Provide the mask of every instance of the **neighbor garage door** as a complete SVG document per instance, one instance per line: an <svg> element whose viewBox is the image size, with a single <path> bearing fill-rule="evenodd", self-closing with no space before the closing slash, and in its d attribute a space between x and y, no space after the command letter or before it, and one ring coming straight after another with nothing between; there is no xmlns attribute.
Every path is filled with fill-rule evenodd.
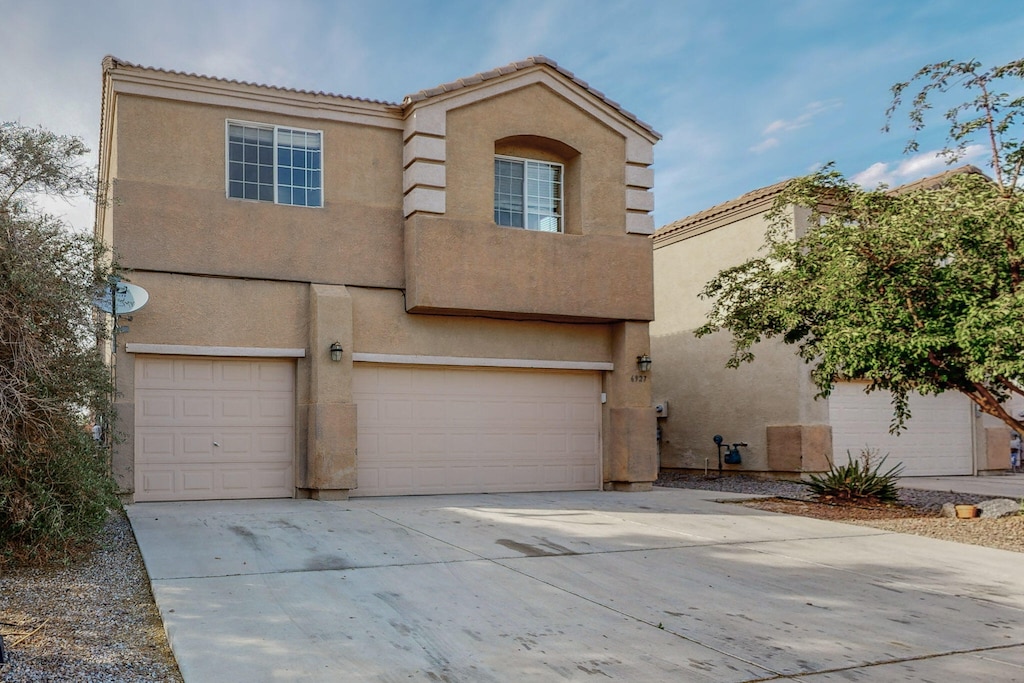
<svg viewBox="0 0 1024 683"><path fill-rule="evenodd" d="M971 475L973 468L971 417L972 411L970 402L960 394L948 392L937 396L912 395L909 400L912 418L898 437L887 432L893 415L889 392L880 391L864 394L864 384L841 383L836 386L829 399L829 412L833 436L833 450L838 462L843 462L847 451L856 456L866 447L878 449L881 455L888 453L887 466L902 462L905 476Z"/></svg>
<svg viewBox="0 0 1024 683"><path fill-rule="evenodd" d="M567 490L593 490L601 487L600 406L600 378L598 373L421 366L355 364L353 387L358 410L357 490L352 495L370 496L377 495Z"/></svg>
<svg viewBox="0 0 1024 683"><path fill-rule="evenodd" d="M135 364L135 500L144 501L292 497L294 488L293 462L294 442L294 365L293 361L138 355Z"/></svg>

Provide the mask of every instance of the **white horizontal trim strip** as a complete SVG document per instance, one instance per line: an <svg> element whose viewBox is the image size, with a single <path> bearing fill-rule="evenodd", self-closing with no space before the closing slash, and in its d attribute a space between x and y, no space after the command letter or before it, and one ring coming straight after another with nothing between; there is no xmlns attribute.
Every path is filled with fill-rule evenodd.
<svg viewBox="0 0 1024 683"><path fill-rule="evenodd" d="M586 361L569 361L521 359L481 358L367 353L352 353L352 361L357 362L390 363L394 364L484 367L525 368L536 369L581 370L610 371L614 370L614 364L610 362Z"/></svg>
<svg viewBox="0 0 1024 683"><path fill-rule="evenodd" d="M305 349L299 348L228 347L161 344L127 343L125 347L126 352L134 353L170 355L220 356L243 357L278 357L299 358L306 357Z"/></svg>

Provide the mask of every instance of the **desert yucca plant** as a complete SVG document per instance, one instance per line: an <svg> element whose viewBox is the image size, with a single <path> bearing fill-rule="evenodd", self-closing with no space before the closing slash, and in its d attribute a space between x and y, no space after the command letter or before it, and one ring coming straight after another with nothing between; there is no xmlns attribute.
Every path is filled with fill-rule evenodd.
<svg viewBox="0 0 1024 683"><path fill-rule="evenodd" d="M882 472L888 454L875 462L878 454L877 449L863 449L859 458L854 458L847 450L848 462L837 466L830 458L830 470L820 474L812 474L804 485L820 498L853 501L874 501L886 503L897 502L899 494L896 482L903 470L903 463Z"/></svg>

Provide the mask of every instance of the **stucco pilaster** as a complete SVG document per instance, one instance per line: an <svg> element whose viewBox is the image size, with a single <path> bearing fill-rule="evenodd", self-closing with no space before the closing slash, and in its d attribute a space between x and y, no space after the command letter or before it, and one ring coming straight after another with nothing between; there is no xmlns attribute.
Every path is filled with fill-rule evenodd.
<svg viewBox="0 0 1024 683"><path fill-rule="evenodd" d="M121 351L111 361L115 366L115 382L114 421L113 425L108 425L108 431L112 426L113 432L108 443L112 443L111 462L112 474L120 496L125 500L130 502L134 499L135 483L135 424L134 379L135 365L133 355L123 351L125 345L120 343Z"/></svg>
<svg viewBox="0 0 1024 683"><path fill-rule="evenodd" d="M356 407L352 400L352 300L345 286L310 285L309 300L309 402L306 409L307 439L305 471L303 485L312 498L331 499L345 498L349 489L356 487ZM329 348L337 341L343 348L341 361L332 361Z"/></svg>
<svg viewBox="0 0 1024 683"><path fill-rule="evenodd" d="M651 403L651 372L640 372L637 366L637 356L649 353L650 343L647 322L622 322L612 325L612 358L615 370L605 374L605 389L606 399L604 419L604 472L605 488L620 490L645 490L658 476L656 437L656 416Z"/></svg>
<svg viewBox="0 0 1024 683"><path fill-rule="evenodd" d="M1011 430L1004 426L986 426L983 431L985 455L985 459L977 469L984 472L1005 471L1009 469L1010 461Z"/></svg>

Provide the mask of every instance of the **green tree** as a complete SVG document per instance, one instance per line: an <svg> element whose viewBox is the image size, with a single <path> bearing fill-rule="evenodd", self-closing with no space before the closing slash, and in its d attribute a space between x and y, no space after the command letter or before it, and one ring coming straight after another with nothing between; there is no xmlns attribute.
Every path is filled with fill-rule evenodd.
<svg viewBox="0 0 1024 683"><path fill-rule="evenodd" d="M96 178L81 161L87 150L80 139L6 122L0 128L0 381L0 564L13 559L43 559L60 557L95 533L106 519L109 507L118 505L105 449L87 430L90 417L109 413L111 390L109 372L98 353L97 342L105 336L105 326L90 304L94 295L111 273L110 254L92 235L73 231L59 218L42 210L36 201L41 195L65 199L93 193Z"/></svg>
<svg viewBox="0 0 1024 683"><path fill-rule="evenodd" d="M1021 272L1024 261L1024 194L1020 186L1024 150L1021 145L1024 97L1014 98L998 89L1008 80L1019 90L1024 79L1024 59L984 71L978 62L944 62L923 67L911 80L895 85L887 122L908 104L913 135L906 151L917 150L916 134L925 127L934 100L954 94L967 99L944 113L950 129L944 152L951 164L962 158L970 143L980 137L990 154L993 179L971 166L905 188L864 190L831 167L787 183L768 215L769 230L760 256L721 272L705 286L701 296L713 300L706 324L697 330L698 337L724 329L732 334L734 351L727 364L733 368L753 359L752 347L763 339L777 337L794 346L811 368L811 377L824 397L838 380L867 380L867 391L888 390L892 394L894 432L906 423L910 391L931 395L954 389L966 395L982 410L1024 434L1024 425L1002 405L1012 395L1024 395L1024 291ZM809 229L794 236L794 206L809 212Z"/></svg>

